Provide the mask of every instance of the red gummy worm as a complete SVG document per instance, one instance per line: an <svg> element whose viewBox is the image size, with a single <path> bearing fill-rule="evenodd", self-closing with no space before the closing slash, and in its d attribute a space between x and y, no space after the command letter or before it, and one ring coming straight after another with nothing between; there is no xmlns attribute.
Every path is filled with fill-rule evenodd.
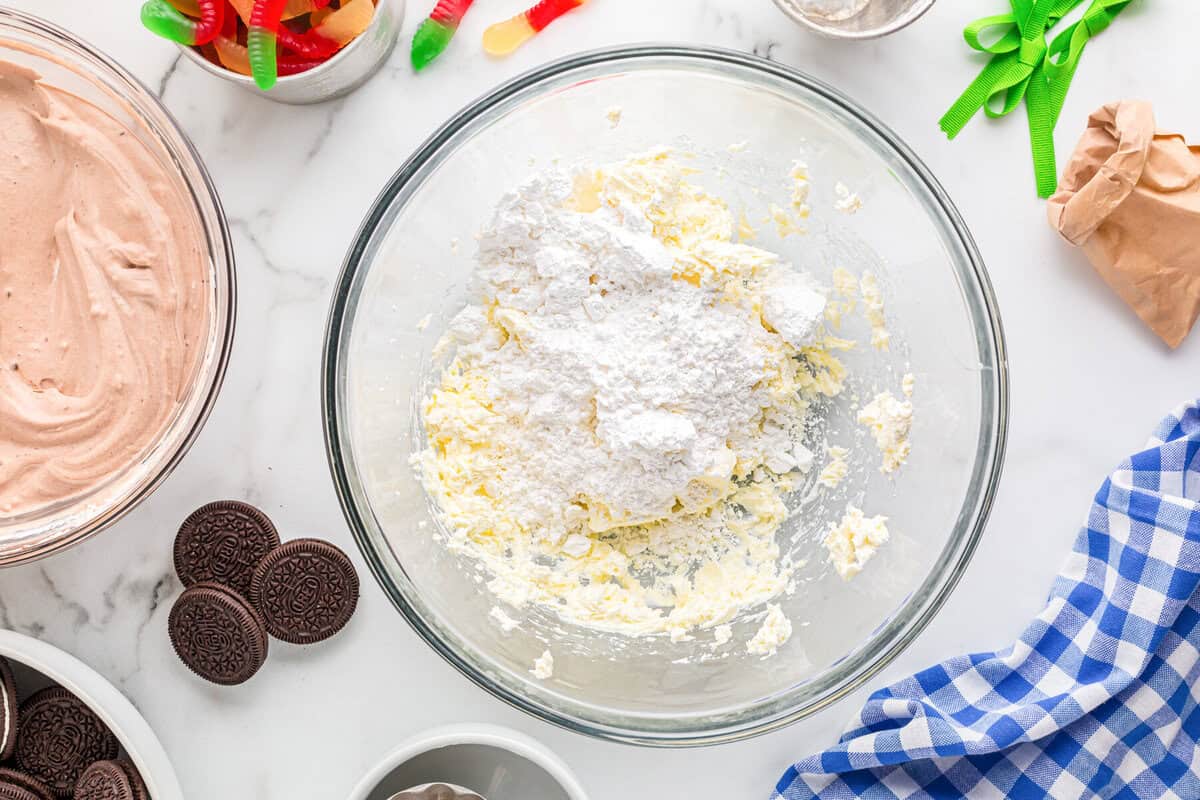
<svg viewBox="0 0 1200 800"><path fill-rule="evenodd" d="M308 59L314 59L323 60L327 59L340 49L340 45L335 40L325 37L313 30L302 33L297 33L288 28L286 24L281 22L276 30L279 43L285 48Z"/></svg>
<svg viewBox="0 0 1200 800"><path fill-rule="evenodd" d="M280 58L278 62L278 74L281 76L292 75L307 71L325 63L326 59L289 58L285 56Z"/></svg>
<svg viewBox="0 0 1200 800"><path fill-rule="evenodd" d="M238 24L240 18L236 10L232 5L229 0L222 0L224 7L224 16L220 35L231 41L236 42L238 37Z"/></svg>
<svg viewBox="0 0 1200 800"><path fill-rule="evenodd" d="M226 0L199 0L198 5L200 12L200 16L195 28L195 39L193 45L198 46L210 43L222 31L226 14Z"/></svg>
<svg viewBox="0 0 1200 800"><path fill-rule="evenodd" d="M474 0L440 0L432 11L428 18L451 29L458 27Z"/></svg>
<svg viewBox="0 0 1200 800"><path fill-rule="evenodd" d="M533 31L538 32L542 30L559 17L571 10L583 4L586 0L541 0L524 14Z"/></svg>
<svg viewBox="0 0 1200 800"><path fill-rule="evenodd" d="M255 0L250 19L249 26L253 28L258 28L273 33L279 28L285 8L287 0Z"/></svg>

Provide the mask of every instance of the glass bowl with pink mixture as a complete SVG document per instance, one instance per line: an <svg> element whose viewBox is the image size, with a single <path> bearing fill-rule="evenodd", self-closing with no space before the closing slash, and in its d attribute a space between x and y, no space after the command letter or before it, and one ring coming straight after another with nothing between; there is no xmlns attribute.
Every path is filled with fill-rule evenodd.
<svg viewBox="0 0 1200 800"><path fill-rule="evenodd" d="M208 417L224 375L234 327L234 260L230 239L217 194L196 152L160 102L125 69L69 33L30 15L0 8L0 206L6 210L0 222L0 566L29 561L71 546L114 522L152 492L180 460Z"/></svg>

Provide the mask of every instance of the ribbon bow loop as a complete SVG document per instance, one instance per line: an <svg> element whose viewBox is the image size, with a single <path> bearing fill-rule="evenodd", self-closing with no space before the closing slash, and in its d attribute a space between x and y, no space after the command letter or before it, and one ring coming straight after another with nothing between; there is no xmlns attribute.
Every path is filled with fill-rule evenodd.
<svg viewBox="0 0 1200 800"><path fill-rule="evenodd" d="M1032 73L1032 68L1040 65L1046 54L1048 48L1043 37L1034 39L1022 39L1018 52L1018 60L1020 64L1030 67Z"/></svg>
<svg viewBox="0 0 1200 800"><path fill-rule="evenodd" d="M1105 30L1115 20L1115 15L1110 8L1103 5L1093 5L1087 12L1083 18L1082 21L1090 36L1096 36Z"/></svg>
<svg viewBox="0 0 1200 800"><path fill-rule="evenodd" d="M1014 14L1010 13L980 18L969 24L964 30L964 38L969 46L976 51L997 54L1007 53L1019 47L1021 42L1020 29ZM995 29L1002 30L991 43L984 43L984 34Z"/></svg>
<svg viewBox="0 0 1200 800"><path fill-rule="evenodd" d="M941 128L952 140L981 108L988 117L996 118L1012 113L1024 98L1027 108L1035 173L1039 196L1048 198L1057 184L1053 134L1068 89L1083 51L1090 38L1106 29L1131 0L1093 0L1081 19L1070 26L1047 45L1045 33L1085 0L1010 0L1013 12L983 17L972 22L964 29L964 40L975 50L992 54L992 58L939 122ZM989 43L985 42L984 34L1000 34Z"/></svg>

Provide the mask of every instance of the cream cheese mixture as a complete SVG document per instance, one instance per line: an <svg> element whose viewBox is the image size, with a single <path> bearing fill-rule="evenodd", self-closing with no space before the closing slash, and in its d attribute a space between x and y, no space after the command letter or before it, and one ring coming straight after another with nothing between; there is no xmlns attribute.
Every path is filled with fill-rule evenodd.
<svg viewBox="0 0 1200 800"><path fill-rule="evenodd" d="M884 516L866 517L862 510L850 505L839 523L831 528L824 539L824 545L828 551L830 561L843 579L848 580L858 575L878 550L890 537Z"/></svg>
<svg viewBox="0 0 1200 800"><path fill-rule="evenodd" d="M913 407L910 399L900 400L890 392L885 391L878 394L858 412L857 420L869 430L882 457L880 471L884 473L893 473L906 462L911 450L909 438L913 414ZM910 385L906 379L906 387Z"/></svg>
<svg viewBox="0 0 1200 800"><path fill-rule="evenodd" d="M90 103L42 83L32 70L0 62L0 290L0 516L22 514L84 493L132 464L159 436L186 393L205 340L209 310L207 263L198 219L187 198L134 133Z"/></svg>
<svg viewBox="0 0 1200 800"><path fill-rule="evenodd" d="M665 148L612 165L541 174L505 197L481 237L473 301L456 316L436 351L450 360L421 409L427 448L414 458L455 549L483 562L494 596L514 608L537 603L570 622L629 635L663 634L685 641L699 628L712 628L718 645L732 638L728 623L739 611L765 604L785 591L796 565L780 553L775 534L789 513L784 501L800 476L814 469L815 454L804 445L816 399L841 393L847 372L833 351L854 345L827 333L827 295L808 277L766 250L733 241L738 225L725 203L690 181L685 161ZM747 650L770 655L790 636L792 625L773 603ZM798 161L791 178L807 183L807 170ZM796 189L793 200L798 218L807 195ZM509 630L510 615L494 609L492 617Z"/></svg>

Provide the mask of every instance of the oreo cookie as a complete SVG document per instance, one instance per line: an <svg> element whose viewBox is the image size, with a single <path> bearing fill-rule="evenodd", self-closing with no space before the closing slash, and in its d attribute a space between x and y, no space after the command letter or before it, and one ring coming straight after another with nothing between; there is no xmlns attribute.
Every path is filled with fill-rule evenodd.
<svg viewBox="0 0 1200 800"><path fill-rule="evenodd" d="M254 572L250 590L250 601L261 615L271 636L295 644L309 644L329 638L344 627L355 611L359 594L359 580L352 563L342 551L330 543L314 539L300 539L287 542L265 556Z"/></svg>
<svg viewBox="0 0 1200 800"><path fill-rule="evenodd" d="M29 775L10 768L0 767L0 784L9 784L17 786L30 792L40 800L55 800L54 792L43 782Z"/></svg>
<svg viewBox="0 0 1200 800"><path fill-rule="evenodd" d="M261 667L267 658L268 644L266 628L258 612L238 593L217 583L203 582L186 589L176 601L169 615L169 634L176 653L187 667L203 679L222 685L235 685L248 681Z"/></svg>
<svg viewBox="0 0 1200 800"><path fill-rule="evenodd" d="M16 763L21 770L46 784L59 797L70 798L80 775L95 761L116 758L118 751L118 742L115 736L85 703L61 687L51 687L37 692L22 703L19 710L20 728L15 755Z"/></svg>
<svg viewBox="0 0 1200 800"><path fill-rule="evenodd" d="M130 784L133 791L134 800L151 800L149 791L140 773L130 760L123 758L117 761L125 771L130 780Z"/></svg>
<svg viewBox="0 0 1200 800"><path fill-rule="evenodd" d="M25 788L19 785L0 780L0 800L42 800L37 795Z"/></svg>
<svg viewBox="0 0 1200 800"><path fill-rule="evenodd" d="M105 760L94 763L83 773L74 789L73 800L149 800L149 796L141 777L128 761Z"/></svg>
<svg viewBox="0 0 1200 800"><path fill-rule="evenodd" d="M0 762L6 761L13 756L18 736L18 701L15 680L11 669L5 659L0 658Z"/></svg>
<svg viewBox="0 0 1200 800"><path fill-rule="evenodd" d="M254 569L264 556L280 544L279 534L270 519L259 509L240 501L217 501L202 506L185 519L176 536L174 547L174 563L177 574L185 587L204 582L216 582L230 587L244 595L248 592Z"/></svg>

